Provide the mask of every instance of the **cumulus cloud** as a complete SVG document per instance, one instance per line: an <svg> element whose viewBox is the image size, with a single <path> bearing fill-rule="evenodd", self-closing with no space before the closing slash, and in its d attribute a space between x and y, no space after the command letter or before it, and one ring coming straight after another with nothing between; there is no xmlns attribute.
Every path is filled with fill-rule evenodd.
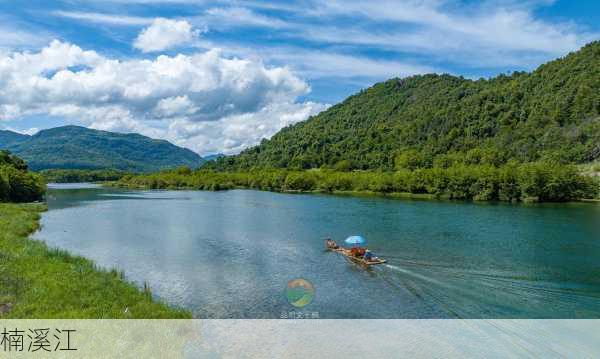
<svg viewBox="0 0 600 359"><path fill-rule="evenodd" d="M272 135L282 127L305 119L323 109L324 105L308 102L299 102L298 97L309 92L309 86L286 67L267 67L260 61L226 57L217 49L195 54L170 56L161 55L152 60L144 59L118 60L105 57L93 51L86 51L75 45L55 40L37 53L18 52L0 56L0 120L13 120L24 116L42 114L74 119L85 125L99 129L118 131L136 131L153 137L164 138L202 153L218 152L233 153Z"/></svg>
<svg viewBox="0 0 600 359"><path fill-rule="evenodd" d="M175 120L170 124L167 137L177 139L173 142L193 147L197 143L202 144L203 153L223 153L227 154L236 153L259 142L264 138L269 138L282 128L289 125L306 119L311 115L315 114L325 109L327 105L311 102L302 103L284 102L275 102L263 107L255 112L227 116L215 121L194 122L184 118Z"/></svg>
<svg viewBox="0 0 600 359"><path fill-rule="evenodd" d="M190 115L198 111L198 109L189 99L187 95L182 95L184 96L179 96L166 98L159 100L155 108L156 113L160 116L168 117L173 116Z"/></svg>
<svg viewBox="0 0 600 359"><path fill-rule="evenodd" d="M134 47L144 52L152 52L161 51L178 46L189 43L198 37L200 31L193 29L191 24L185 20L174 20L162 18L156 18L150 26L142 30L134 42Z"/></svg>

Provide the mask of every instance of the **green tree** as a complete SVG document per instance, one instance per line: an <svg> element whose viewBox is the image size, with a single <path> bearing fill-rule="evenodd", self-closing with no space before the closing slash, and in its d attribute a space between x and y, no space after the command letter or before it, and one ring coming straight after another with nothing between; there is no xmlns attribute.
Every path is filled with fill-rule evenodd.
<svg viewBox="0 0 600 359"><path fill-rule="evenodd" d="M419 168L423 168L427 166L426 157L420 152L416 150L412 149L410 150L403 151L396 156L394 161L396 170L405 169L414 170Z"/></svg>

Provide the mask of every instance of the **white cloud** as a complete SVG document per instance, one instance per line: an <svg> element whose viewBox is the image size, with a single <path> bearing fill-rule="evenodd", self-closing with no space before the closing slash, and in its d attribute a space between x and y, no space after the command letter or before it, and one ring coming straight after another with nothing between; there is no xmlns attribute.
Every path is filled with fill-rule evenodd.
<svg viewBox="0 0 600 359"><path fill-rule="evenodd" d="M0 25L0 50L5 49L11 49L17 47L27 47L34 46L40 42L40 35L30 32L24 31L20 31L13 28L7 28Z"/></svg>
<svg viewBox="0 0 600 359"><path fill-rule="evenodd" d="M36 49L48 43L53 37L51 33L45 29L17 20L4 14L0 14L0 55L6 51L10 51L16 48L21 49Z"/></svg>
<svg viewBox="0 0 600 359"><path fill-rule="evenodd" d="M192 25L185 20L174 20L162 18L156 18L150 26L142 30L134 42L134 47L145 52L153 52L165 50L171 48L192 42L193 40L197 38L200 32L199 30L193 30Z"/></svg>
<svg viewBox="0 0 600 359"><path fill-rule="evenodd" d="M409 60L375 59L350 53L338 52L334 49L327 51L314 50L296 46L247 46L237 43L219 42L219 46L226 55L257 59L264 59L270 63L279 64L284 64L303 77L308 79L331 78L338 78L345 81L349 79L360 78L358 82L362 86L370 86L373 81L379 81L395 77L403 77L420 74L442 72L439 68ZM213 48L218 45L208 40L202 40L197 43L198 47L208 49Z"/></svg>
<svg viewBox="0 0 600 359"><path fill-rule="evenodd" d="M224 117L216 121L206 122L195 122L184 119L174 120L167 131L167 137L174 139L174 143L191 148L203 153L216 153L233 154L258 143L264 138L269 138L285 126L304 120L313 115L326 109L326 105L310 102L303 103L283 102L276 102L267 105L255 112L235 115Z"/></svg>
<svg viewBox="0 0 600 359"><path fill-rule="evenodd" d="M535 13L541 7L551 5L553 0L518 1L514 0L488 1L465 4L448 0L382 0L375 3L358 0L310 0L306 2L286 4L284 8L272 7L262 2L242 2L246 6L255 9L263 9L285 13L284 18L288 20L279 35L285 38L298 38L320 47L341 48L350 53L359 51L372 50L397 53L401 59L412 55L427 56L430 63L435 61L479 68L502 66L516 66L532 68L541 63L575 50L584 44L598 38L599 32L590 32L572 22L544 20Z"/></svg>
<svg viewBox="0 0 600 359"><path fill-rule="evenodd" d="M316 51L309 51L297 48L277 48L262 51L263 55L275 60L293 65L294 69L299 73L309 78L324 78L328 77L345 78L352 78L356 77L382 79L386 79L392 77L405 77L418 74L432 73L437 71L434 67L412 63L407 61L381 60L376 60L366 57L356 56L340 53Z"/></svg>
<svg viewBox="0 0 600 359"><path fill-rule="evenodd" d="M188 17L186 21L224 33L237 30L244 27L258 27L274 30L267 40L261 40L260 45L268 44L272 38L277 47L291 39L301 39L305 52L316 50L331 57L341 55L370 61L371 67L378 69L377 62L383 65L387 62L393 65L410 62L410 58L423 58L431 66L441 63L448 67L455 65L477 68L509 67L516 68L531 68L551 59L577 49L586 43L598 38L598 33L588 32L572 22L547 20L539 17L535 12L541 7L552 5L553 0L508 0L476 2L467 4L445 0L382 0L374 3L357 0L311 0L281 4L258 1L236 1L223 0L215 2L194 2L193 13L198 11L198 15ZM139 24L150 20L146 18L72 12L62 15L94 21L104 21L110 24ZM161 43L148 36L145 47L162 49ZM386 52L388 60L376 59L371 50ZM238 40L242 46L257 46L257 41L245 39ZM187 0L173 0L181 3ZM156 0L138 0L143 2Z"/></svg>
<svg viewBox="0 0 600 359"><path fill-rule="evenodd" d="M154 21L154 18L142 17L126 16L100 13L71 11L55 11L50 14L56 16L89 22L118 25L132 26L149 25Z"/></svg>
<svg viewBox="0 0 600 359"><path fill-rule="evenodd" d="M202 22L210 24L211 28L238 27L242 27L246 26L253 27L280 28L289 27L288 23L282 20L257 13L247 8L241 7L222 7L220 8L211 8L205 11L205 14L199 18Z"/></svg>
<svg viewBox="0 0 600 359"><path fill-rule="evenodd" d="M458 63L483 66L496 65L532 65L532 60L537 63L569 52L596 38L598 34L585 33L571 23L545 21L536 17L533 12L538 6L548 5L547 1L512 2L507 1L491 4L487 2L465 6L445 0L410 0L401 2L390 0L379 1L376 6L368 2L353 0L316 0L310 16L333 19L343 17L360 19L351 25L340 27L328 25L306 26L291 34L313 41L338 45L342 44L412 53L443 55L445 60L450 60Z"/></svg>
<svg viewBox="0 0 600 359"><path fill-rule="evenodd" d="M285 67L266 68L260 61L225 57L216 49L190 55L159 56L152 60L143 59L121 60L107 58L93 51L86 51L74 45L54 40L50 45L35 53L14 53L0 57L0 120L12 120L30 115L45 114L73 119L84 125L99 129L138 132L154 137L165 138L203 153L212 152L232 153L259 142L262 138L270 136L285 125L302 120L324 108L321 104L297 102L297 98L309 91L308 85Z"/></svg>
<svg viewBox="0 0 600 359"><path fill-rule="evenodd" d="M170 117L173 116L190 115L196 112L198 112L198 108L190 101L186 94L182 96L178 96L161 99L156 105L155 110L158 116Z"/></svg>

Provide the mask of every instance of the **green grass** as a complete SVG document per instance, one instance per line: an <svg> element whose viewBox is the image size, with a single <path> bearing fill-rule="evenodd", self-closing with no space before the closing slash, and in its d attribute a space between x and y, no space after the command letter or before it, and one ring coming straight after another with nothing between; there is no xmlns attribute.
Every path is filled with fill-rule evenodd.
<svg viewBox="0 0 600 359"><path fill-rule="evenodd" d="M48 248L43 242L31 239L27 236L38 229L40 214L47 208L40 204L12 204L0 203L0 309L10 307L8 312L0 314L0 318L191 318L191 312L170 307L153 299L149 286L145 284L143 289L139 289L134 285L126 281L122 272L115 270L108 271L98 268L92 261L78 256L74 256L63 250Z"/></svg>

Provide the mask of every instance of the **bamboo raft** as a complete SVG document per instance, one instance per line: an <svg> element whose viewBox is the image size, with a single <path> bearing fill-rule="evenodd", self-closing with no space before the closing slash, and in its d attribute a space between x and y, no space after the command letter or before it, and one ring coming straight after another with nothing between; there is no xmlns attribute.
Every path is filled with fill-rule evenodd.
<svg viewBox="0 0 600 359"><path fill-rule="evenodd" d="M383 264L387 262L387 260L376 257L369 261L368 261L361 257L357 257L352 255L350 250L348 249L343 248L339 247L337 248L333 248L327 247L328 250L339 253L345 256L351 260L357 263L368 266L374 265Z"/></svg>

